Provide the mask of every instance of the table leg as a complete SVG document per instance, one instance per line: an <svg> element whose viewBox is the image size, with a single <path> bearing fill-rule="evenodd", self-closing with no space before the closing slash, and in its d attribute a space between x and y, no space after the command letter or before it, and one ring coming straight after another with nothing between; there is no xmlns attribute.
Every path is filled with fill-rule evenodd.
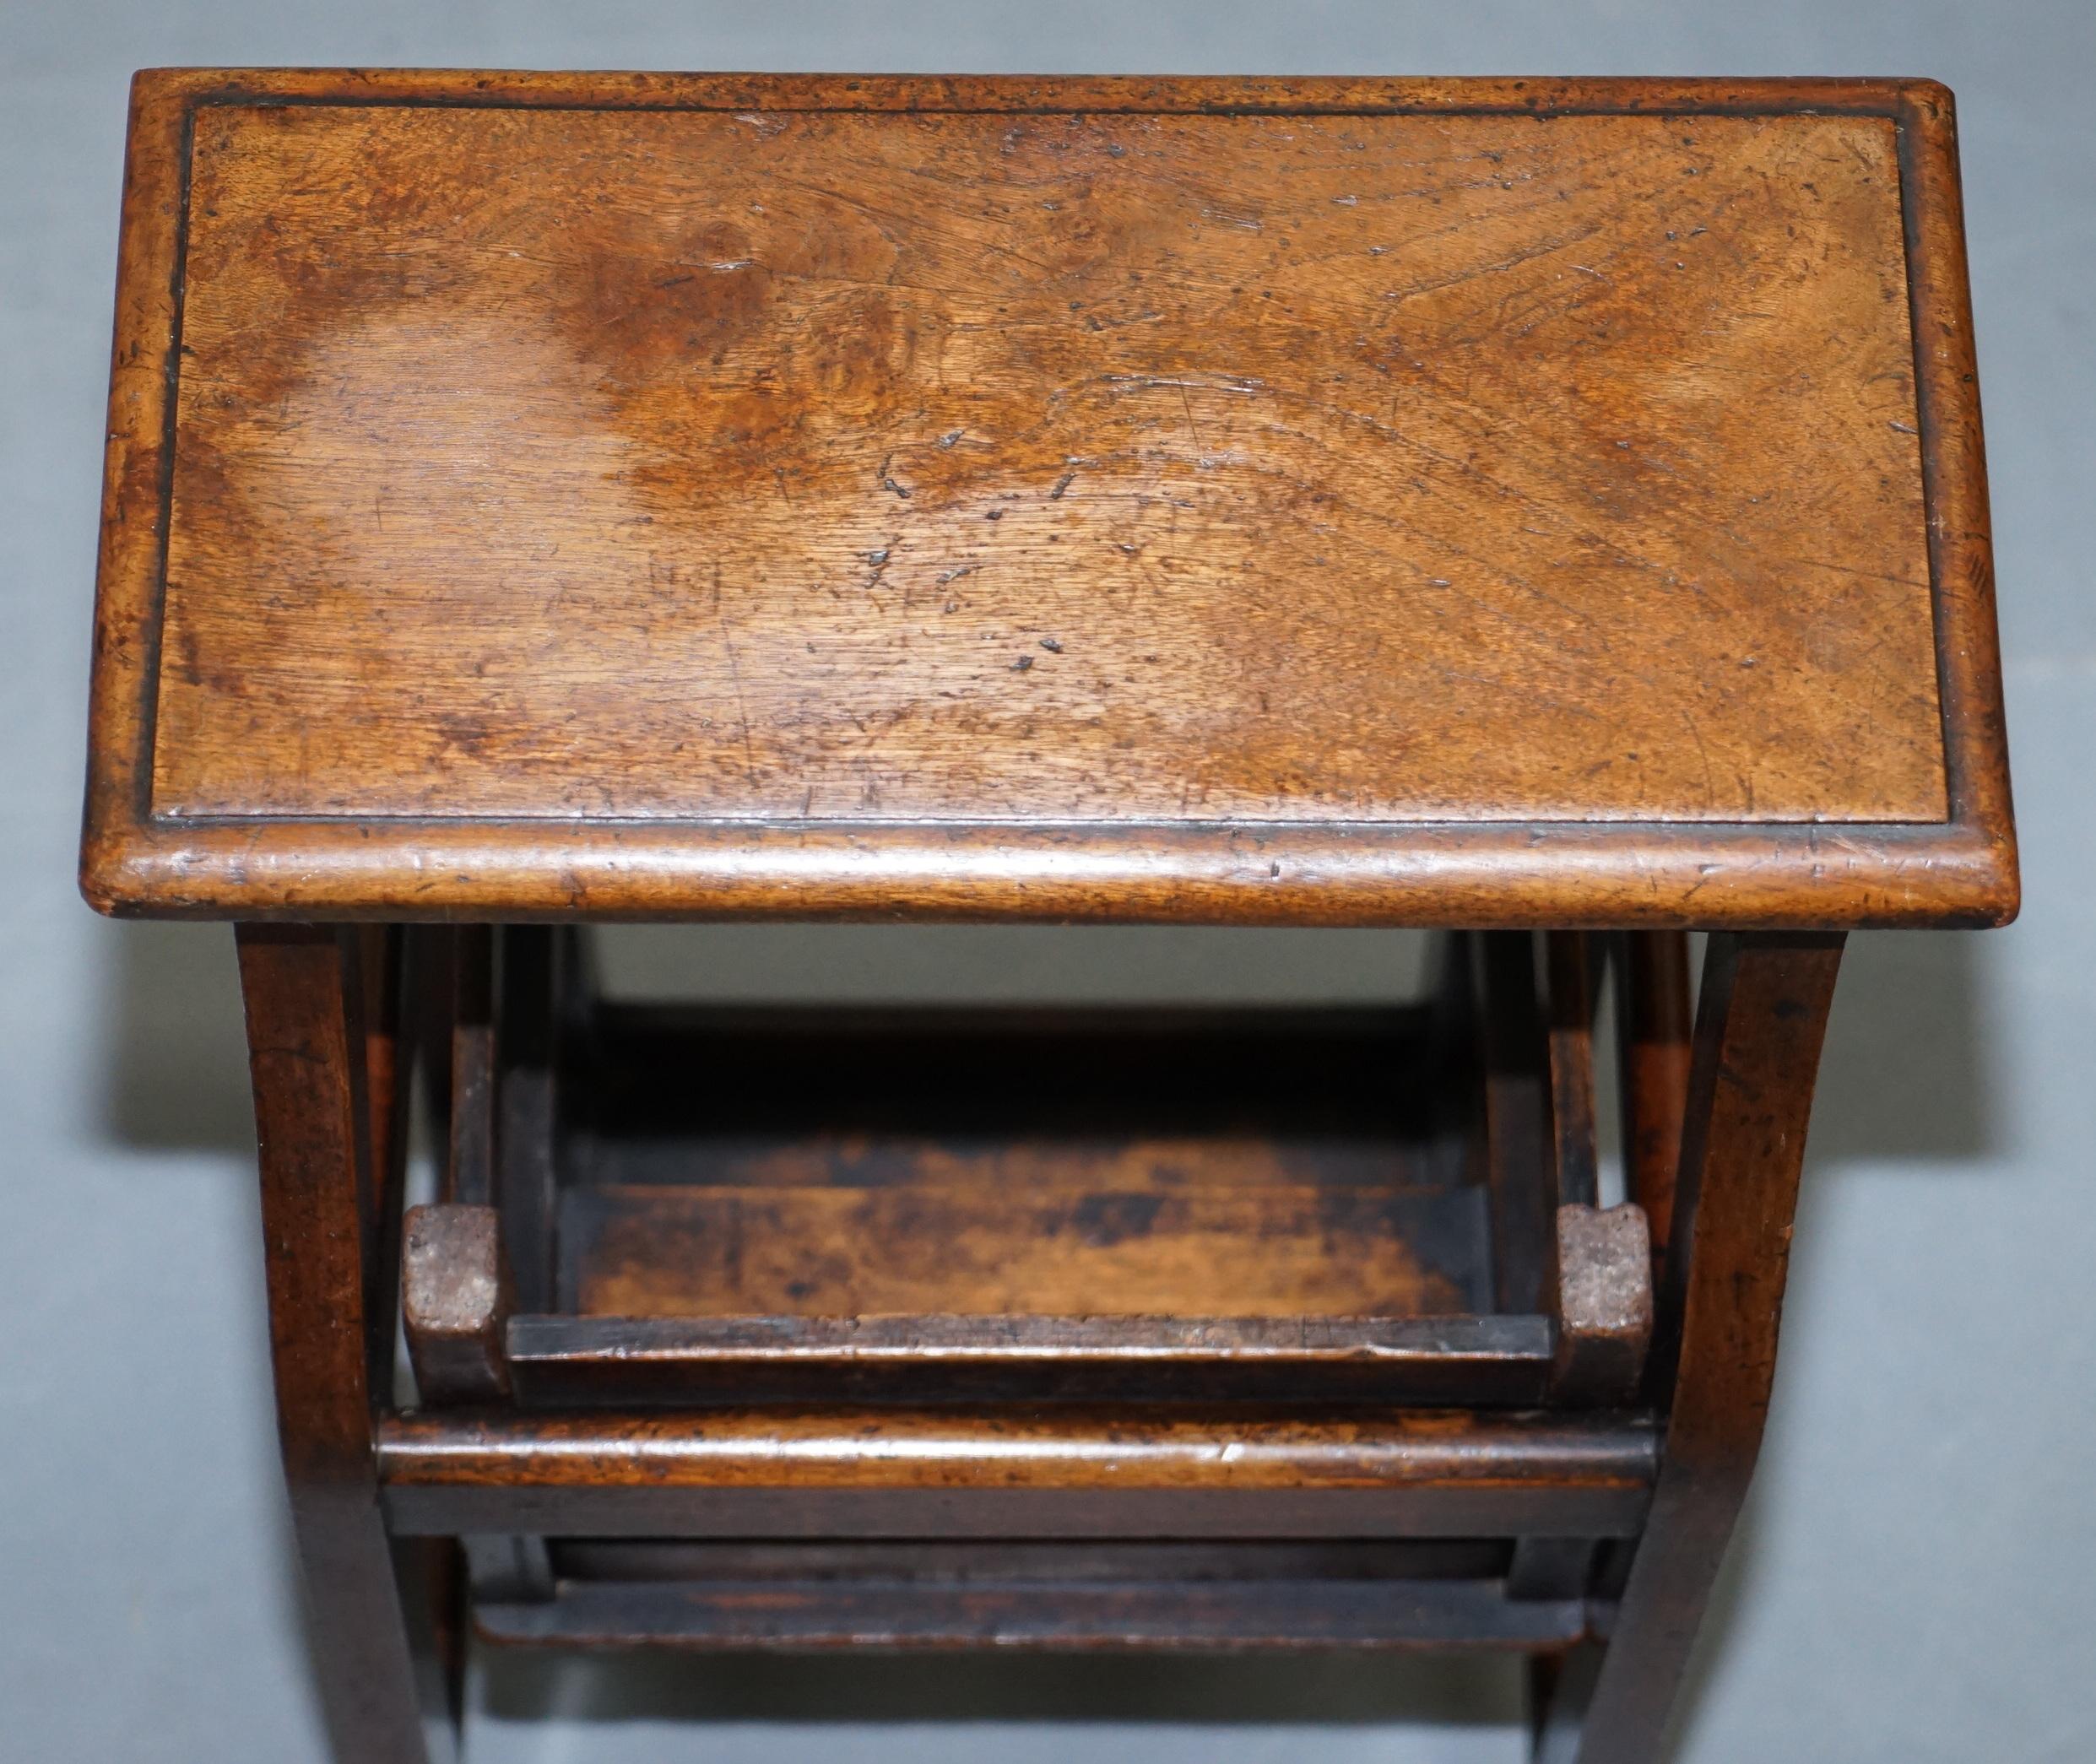
<svg viewBox="0 0 2096 1764"><path fill-rule="evenodd" d="M279 1426L321 1696L336 1753L344 1764L427 1764L416 1667L390 1541L378 1507L373 1437L376 1369L390 1362L391 1316L373 1314L372 1293L387 1289L374 1274L383 1233L384 1159L375 1151L365 998L370 934L317 927L241 925L238 936L260 1154L262 1207Z"/></svg>
<svg viewBox="0 0 2096 1764"><path fill-rule="evenodd" d="M1843 941L1839 935L1755 933L1711 937L1697 1020L1671 1243L1658 1295L1649 1387L1666 1415L1661 1469L1651 1508L1579 1733L1579 1764L1652 1764L1660 1754L1675 1695L1756 1462L1770 1395L1793 1214L1817 1069Z"/></svg>

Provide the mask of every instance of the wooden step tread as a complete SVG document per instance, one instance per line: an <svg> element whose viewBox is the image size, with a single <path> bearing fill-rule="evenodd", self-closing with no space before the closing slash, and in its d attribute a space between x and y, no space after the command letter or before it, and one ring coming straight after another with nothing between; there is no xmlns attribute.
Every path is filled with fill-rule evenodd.
<svg viewBox="0 0 2096 1764"><path fill-rule="evenodd" d="M586 1316L859 1316L879 1313L1108 1315L1418 1317L1488 1308L1482 1195L1478 1189L1277 1184L1182 1190L941 1183L888 1188L608 1186L574 1189L562 1199L562 1308Z"/></svg>
<svg viewBox="0 0 2096 1764"><path fill-rule="evenodd" d="M1546 1400L1552 1372L1554 1332L1545 1317L1281 1318L880 1316L863 1317L608 1318L523 1314L507 1324L506 1360L517 1402L529 1409L691 1407L820 1401L958 1404L1125 1400L1182 1404L1466 1404L1481 1407L1532 1408Z"/></svg>
<svg viewBox="0 0 2096 1764"><path fill-rule="evenodd" d="M546 1601L477 1605L479 1632L490 1642L544 1645L727 1648L1021 1647L1051 1649L1493 1646L1531 1649L1570 1646L1586 1632L1584 1600L1509 1600L1498 1579L1401 1581L1297 1579L1055 1585L1033 1582L941 1585L902 1580L785 1582L765 1579L703 1583L567 1583Z"/></svg>

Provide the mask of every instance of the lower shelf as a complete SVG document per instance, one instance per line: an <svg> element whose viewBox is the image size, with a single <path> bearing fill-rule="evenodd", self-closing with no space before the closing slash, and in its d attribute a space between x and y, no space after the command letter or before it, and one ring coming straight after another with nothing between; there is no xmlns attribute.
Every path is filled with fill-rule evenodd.
<svg viewBox="0 0 2096 1764"><path fill-rule="evenodd" d="M544 1598L504 1597L476 1604L479 1631L494 1642L734 1649L1007 1648L1054 1649L1493 1646L1558 1648L1579 1638L1588 1618L1580 1598L1517 1599L1506 1594L1514 1549L1506 1540L1456 1539L1400 1541L1349 1539L1318 1542L1031 1542L744 1543L564 1539L551 1544Z"/></svg>
<svg viewBox="0 0 2096 1764"><path fill-rule="evenodd" d="M853 1584L771 1580L682 1584L567 1583L544 1602L476 1605L476 1627L485 1640L499 1643L591 1647L681 1647L701 1649L1021 1648L1046 1649L1145 1648L1181 1650L1351 1647L1552 1649L1570 1646L1588 1633L1585 1600L1513 1600L1499 1579L1399 1582L1264 1579L1251 1582L927 1585L918 1582L870 1580Z"/></svg>
<svg viewBox="0 0 2096 1764"><path fill-rule="evenodd" d="M1464 1048L1438 1043L1421 1009L1154 1013L698 1011L624 1004L601 1009L565 1085L576 1103L546 1212L549 1279L525 1278L506 1345L517 1400L544 1409L813 1402L924 1404L1125 1401L1534 1405L1545 1399L1552 1343L1541 1318L1495 1315L1490 1208L1472 1155Z"/></svg>

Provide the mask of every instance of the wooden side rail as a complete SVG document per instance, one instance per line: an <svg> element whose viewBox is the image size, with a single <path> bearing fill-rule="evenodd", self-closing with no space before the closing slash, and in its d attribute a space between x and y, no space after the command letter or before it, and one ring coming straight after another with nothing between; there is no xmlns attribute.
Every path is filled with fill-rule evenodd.
<svg viewBox="0 0 2096 1764"><path fill-rule="evenodd" d="M1399 1404L1530 1408L1543 1402L1552 1372L1553 1331L1545 1317L1289 1319L1251 1318L890 1316L860 1318L588 1318L533 1314L509 1321L507 1359L520 1404L540 1410L688 1404L715 1408L771 1402L879 1402L907 1396L939 1404L1142 1400L1183 1403Z"/></svg>
<svg viewBox="0 0 2096 1764"><path fill-rule="evenodd" d="M965 1413L831 1410L564 1416L457 1411L387 1419L378 1432L382 1502L393 1530L404 1534L516 1532L611 1537L1255 1536L1448 1537L1633 1534L1641 1523L1657 1466L1650 1420L1636 1415L1482 1416L1452 1411L1400 1411L1338 1422L1271 1417L1137 1418L1127 1411Z"/></svg>

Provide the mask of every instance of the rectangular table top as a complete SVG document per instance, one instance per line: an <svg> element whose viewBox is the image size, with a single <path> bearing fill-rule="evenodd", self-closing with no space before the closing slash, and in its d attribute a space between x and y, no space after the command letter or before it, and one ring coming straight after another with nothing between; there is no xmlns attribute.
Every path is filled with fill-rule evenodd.
<svg viewBox="0 0 2096 1764"><path fill-rule="evenodd" d="M2016 902L1980 442L1948 95L1926 83L1076 80L172 72L140 75L134 101L113 379L84 887L111 910L250 916L992 916L1488 924L1977 923Z"/></svg>

